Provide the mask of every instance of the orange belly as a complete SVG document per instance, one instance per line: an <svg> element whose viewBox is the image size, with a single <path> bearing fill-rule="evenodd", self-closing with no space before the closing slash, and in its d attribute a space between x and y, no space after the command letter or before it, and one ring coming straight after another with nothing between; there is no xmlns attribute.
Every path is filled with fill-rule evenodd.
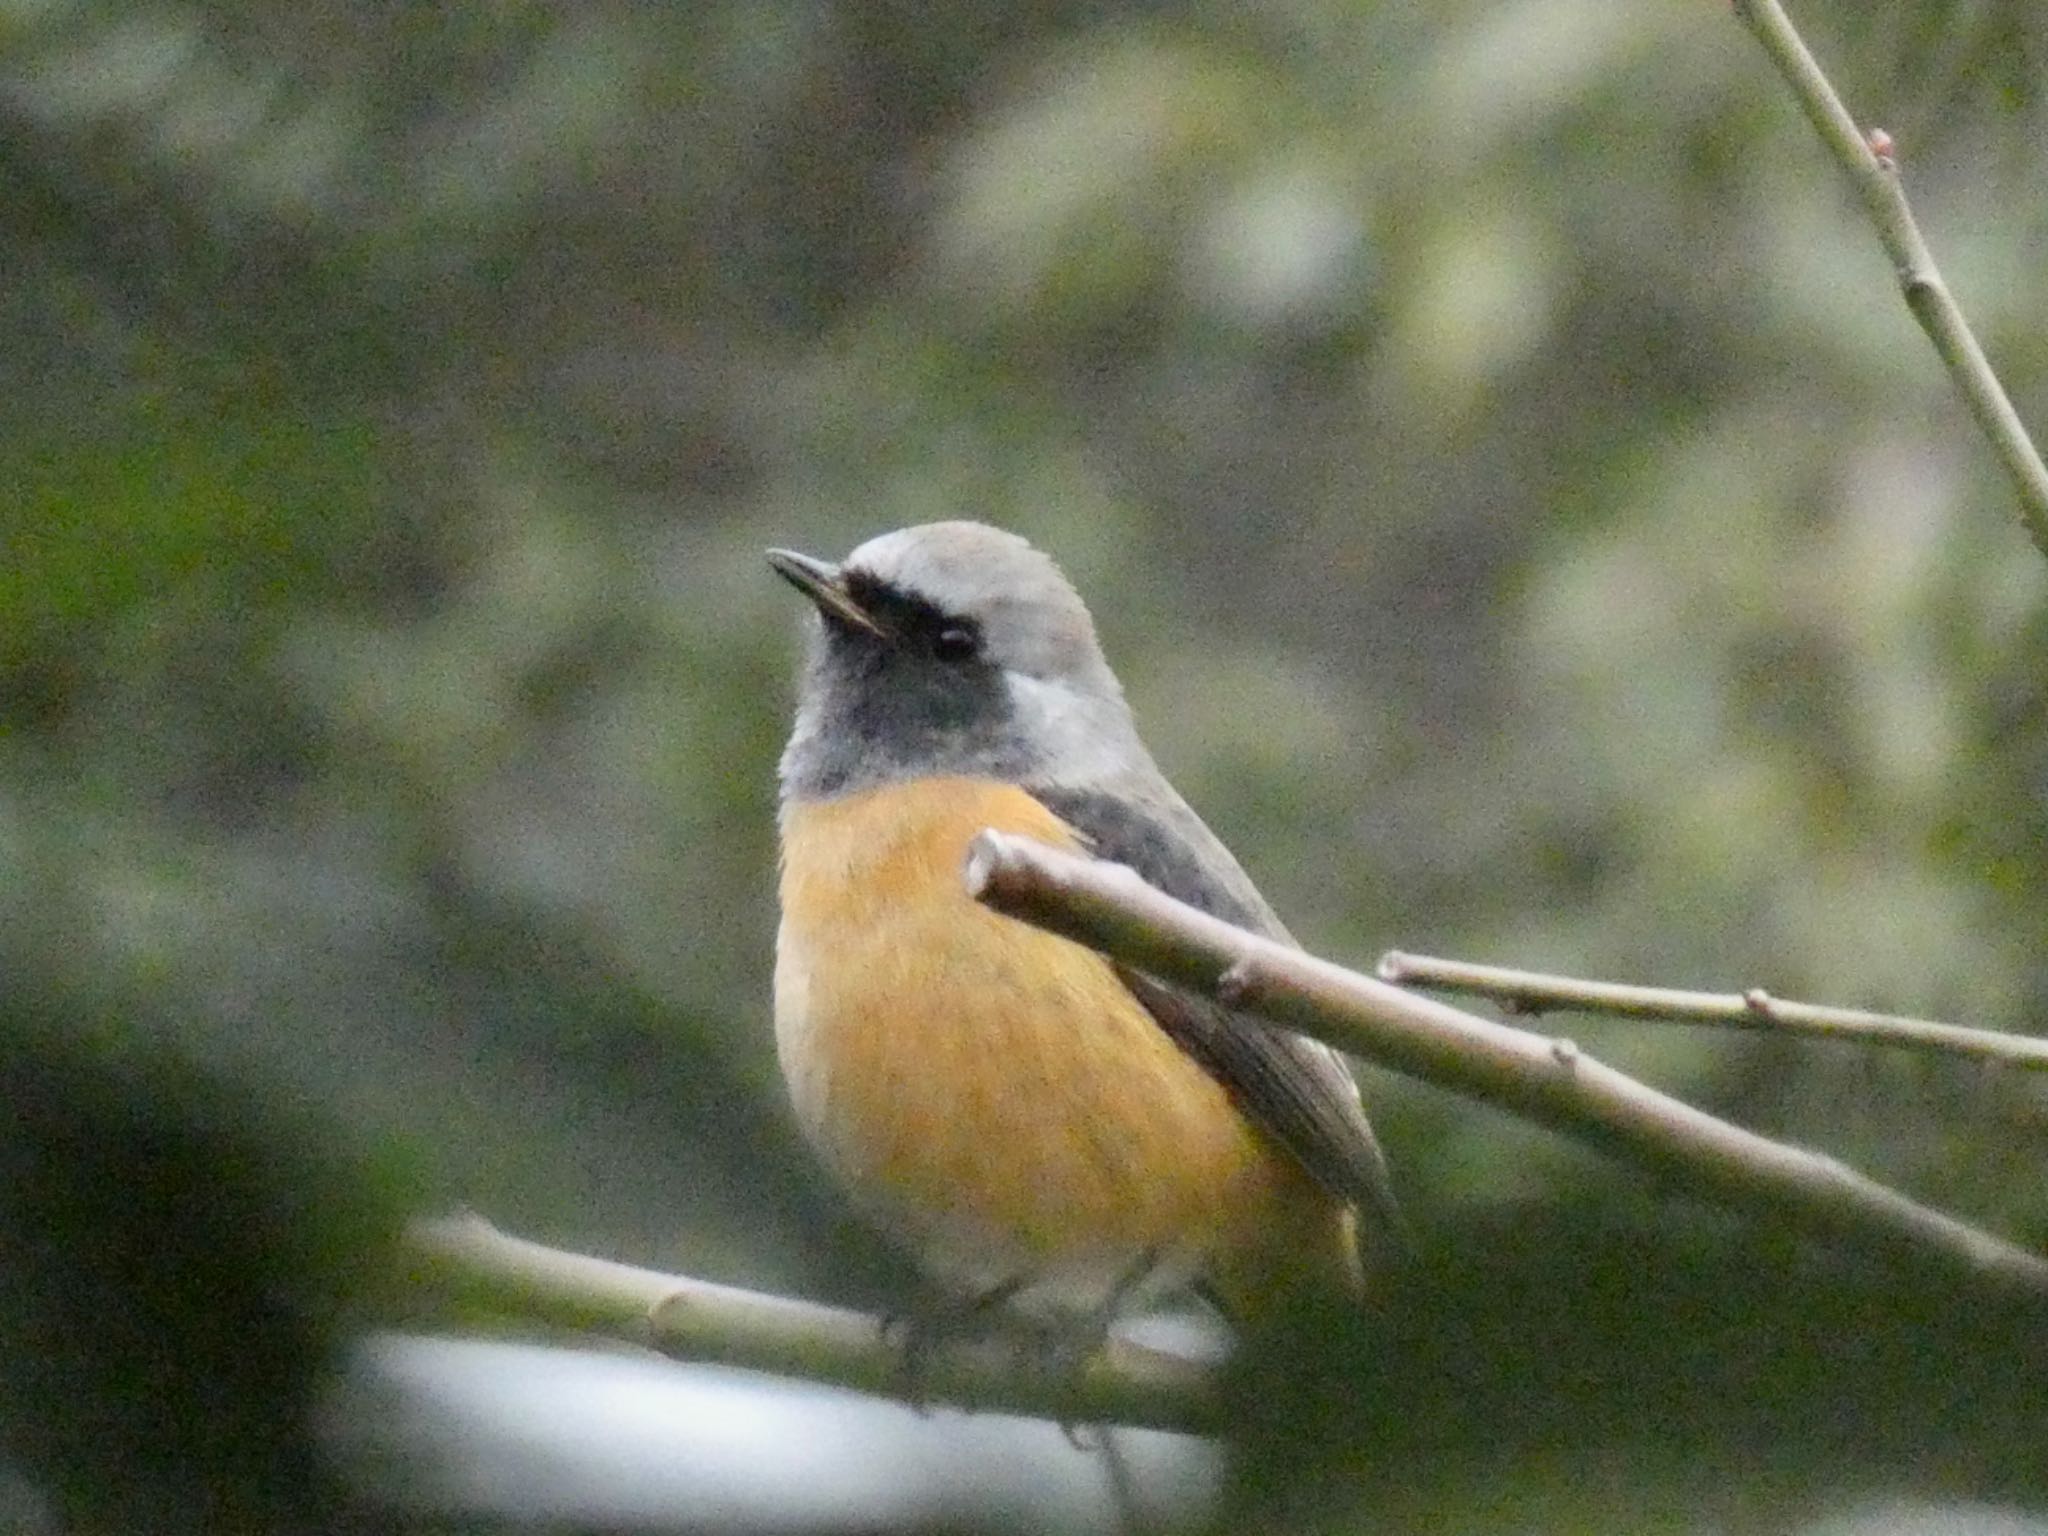
<svg viewBox="0 0 2048 1536"><path fill-rule="evenodd" d="M1346 1262L1350 1217L1241 1115L1222 1088L1166 1035L1098 954L985 909L966 895L961 872L970 838L987 826L1075 849L1076 834L1024 790L996 782L956 778L919 781L786 808L775 992L778 1051L802 1127L860 1204L905 1239L941 1279L970 1290L1023 1279L1076 1306L1156 1254L1165 1274L1268 1268L1270 1258L1320 1269Z"/></svg>

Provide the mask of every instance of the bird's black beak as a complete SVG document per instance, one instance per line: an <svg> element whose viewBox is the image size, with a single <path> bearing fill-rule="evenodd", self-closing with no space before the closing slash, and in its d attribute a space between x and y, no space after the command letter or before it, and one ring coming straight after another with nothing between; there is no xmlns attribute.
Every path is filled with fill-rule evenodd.
<svg viewBox="0 0 2048 1536"><path fill-rule="evenodd" d="M765 554L771 568L812 601L827 618L878 637L884 636L884 630L850 595L840 566L787 549L769 549Z"/></svg>

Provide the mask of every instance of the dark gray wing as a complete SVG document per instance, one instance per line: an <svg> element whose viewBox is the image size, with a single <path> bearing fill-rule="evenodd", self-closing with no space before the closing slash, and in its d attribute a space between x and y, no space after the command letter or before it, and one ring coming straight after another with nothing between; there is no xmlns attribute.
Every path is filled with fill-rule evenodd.
<svg viewBox="0 0 2048 1536"><path fill-rule="evenodd" d="M1380 1236L1398 1239L1403 1227L1383 1155L1364 1114L1355 1082L1341 1055L1323 1045L1233 1010L1198 993L1119 967L1120 976L1167 1033L1229 1090L1246 1115L1282 1144L1325 1189L1359 1210ZM1127 798L1095 790L1031 786L1030 793L1087 839L1097 857L1128 865L1154 887L1213 916L1292 945L1294 941L1233 858L1193 812L1164 786L1153 797Z"/></svg>

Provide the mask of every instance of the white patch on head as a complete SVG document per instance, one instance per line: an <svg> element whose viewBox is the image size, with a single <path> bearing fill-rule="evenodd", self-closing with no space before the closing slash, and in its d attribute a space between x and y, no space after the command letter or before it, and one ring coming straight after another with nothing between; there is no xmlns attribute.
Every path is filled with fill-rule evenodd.
<svg viewBox="0 0 2048 1536"><path fill-rule="evenodd" d="M1120 694L1108 697L1012 671L1004 676L1016 732L1041 750L1045 780L1065 788L1086 788L1114 783L1151 762Z"/></svg>

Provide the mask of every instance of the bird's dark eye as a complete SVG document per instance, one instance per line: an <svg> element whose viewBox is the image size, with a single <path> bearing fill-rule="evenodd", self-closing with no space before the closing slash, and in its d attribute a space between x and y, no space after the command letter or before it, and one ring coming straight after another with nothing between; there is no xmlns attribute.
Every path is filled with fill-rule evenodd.
<svg viewBox="0 0 2048 1536"><path fill-rule="evenodd" d="M963 662L973 659L978 653L980 644L978 635L972 628L956 625L949 625L939 629L932 638L932 653L939 660L949 662Z"/></svg>

